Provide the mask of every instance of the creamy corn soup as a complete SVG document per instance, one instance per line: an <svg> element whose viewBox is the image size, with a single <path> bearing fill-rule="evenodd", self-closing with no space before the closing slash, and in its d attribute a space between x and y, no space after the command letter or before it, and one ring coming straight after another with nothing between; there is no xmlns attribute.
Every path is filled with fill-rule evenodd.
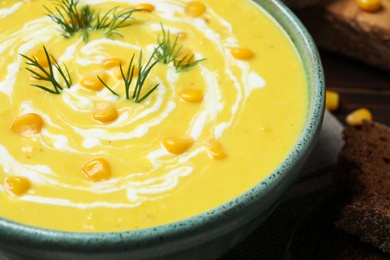
<svg viewBox="0 0 390 260"><path fill-rule="evenodd" d="M302 64L288 37L274 21L250 0L202 0L195 2L184 0L83 0L31 1L1 0L0 6L0 217L35 226L59 230L90 232L128 230L152 227L184 219L209 210L230 200L259 183L279 165L292 148L302 130L307 108L307 84Z"/></svg>

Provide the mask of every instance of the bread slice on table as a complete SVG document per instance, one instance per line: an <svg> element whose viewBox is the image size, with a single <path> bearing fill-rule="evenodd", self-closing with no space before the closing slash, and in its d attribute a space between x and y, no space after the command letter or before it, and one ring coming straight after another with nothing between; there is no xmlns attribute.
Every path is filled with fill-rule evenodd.
<svg viewBox="0 0 390 260"><path fill-rule="evenodd" d="M344 130L344 136L345 143L339 155L338 161L332 174L333 184L329 191L297 224L286 252L286 259L390 259L390 127L373 122L365 121L362 127L349 127Z"/></svg>
<svg viewBox="0 0 390 260"><path fill-rule="evenodd" d="M344 138L347 144L342 150L339 156L339 160L333 176L335 183L341 187L345 187L351 191L353 197L350 203L343 208L338 218L335 222L336 226L343 229L352 234L359 236L362 241L365 241L386 252L390 253L390 128L376 123L369 122L365 122L361 129L350 128L345 131Z"/></svg>
<svg viewBox="0 0 390 260"><path fill-rule="evenodd" d="M381 0L382 6L378 11L370 12L360 9L355 0L320 0L320 2L306 8L294 10L308 30L319 48L348 56L354 59L359 60L376 67L386 70L390 70L390 0Z"/></svg>
<svg viewBox="0 0 390 260"><path fill-rule="evenodd" d="M381 259L390 259L390 255L385 253L368 243L361 242L358 237L352 235L337 227L333 223L339 214L342 207L347 201L348 194L345 191L333 189L323 196L299 221L295 228L285 253L285 260L326 260L330 259L339 260L359 260L368 259L372 260Z"/></svg>

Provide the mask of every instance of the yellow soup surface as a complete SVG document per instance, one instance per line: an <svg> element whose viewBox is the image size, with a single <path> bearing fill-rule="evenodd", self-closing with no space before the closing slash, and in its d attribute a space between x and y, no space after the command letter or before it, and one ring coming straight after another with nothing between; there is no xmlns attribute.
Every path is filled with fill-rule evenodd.
<svg viewBox="0 0 390 260"><path fill-rule="evenodd" d="M225 203L263 181L283 160L295 144L302 130L307 111L307 82L301 61L290 40L273 19L250 0L202 0L194 2L186 0L131 0L100 1L86 0L75 1L66 12L58 13L68 1L31 0L27 1L1 0L0 8L0 217L30 225L60 230L89 232L131 230L156 226L184 219L204 212Z"/></svg>

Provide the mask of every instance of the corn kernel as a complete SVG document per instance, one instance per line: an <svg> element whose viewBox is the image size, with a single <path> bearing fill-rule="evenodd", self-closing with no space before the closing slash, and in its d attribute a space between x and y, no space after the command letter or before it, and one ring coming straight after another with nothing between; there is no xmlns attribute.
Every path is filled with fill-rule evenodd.
<svg viewBox="0 0 390 260"><path fill-rule="evenodd" d="M357 4L359 7L361 9L365 11L372 12L378 11L382 6L381 0L356 0Z"/></svg>
<svg viewBox="0 0 390 260"><path fill-rule="evenodd" d="M108 123L113 121L117 119L119 114L117 110L112 102L104 101L99 103L93 108L92 115L93 119L100 122L104 123Z"/></svg>
<svg viewBox="0 0 390 260"><path fill-rule="evenodd" d="M95 182L108 179L111 175L111 171L108 162L103 158L98 158L89 162L82 167L82 173L84 174L90 179Z"/></svg>
<svg viewBox="0 0 390 260"><path fill-rule="evenodd" d="M95 91L99 91L103 89L104 87L103 83L98 79L98 77L105 82L108 80L108 74L103 70L98 70L96 71L92 71L83 77L80 82L80 85L88 89Z"/></svg>
<svg viewBox="0 0 390 260"><path fill-rule="evenodd" d="M182 40L186 40L188 36L186 32L179 32L177 35L177 37L178 39L184 41Z"/></svg>
<svg viewBox="0 0 390 260"><path fill-rule="evenodd" d="M216 140L215 139L211 139L205 142L207 152L210 158L217 160L221 160L227 157L227 155L223 150L220 143Z"/></svg>
<svg viewBox="0 0 390 260"><path fill-rule="evenodd" d="M192 103L198 103L202 101L203 99L203 91L200 89L185 89L179 93L179 98L185 102Z"/></svg>
<svg viewBox="0 0 390 260"><path fill-rule="evenodd" d="M330 111L334 111L338 109L339 105L339 94L337 92L331 91L326 91L326 108Z"/></svg>
<svg viewBox="0 0 390 260"><path fill-rule="evenodd" d="M253 58L254 56L254 52L251 50L246 48L236 47L231 49L231 53L234 58L241 60L248 60Z"/></svg>
<svg viewBox="0 0 390 260"><path fill-rule="evenodd" d="M11 126L11 130L15 133L19 134L23 136L32 136L40 132L42 128L44 123L42 118L41 117L41 116L35 113L30 113L22 115L15 120Z"/></svg>
<svg viewBox="0 0 390 260"><path fill-rule="evenodd" d="M167 137L162 140L163 145L169 153L176 154L178 155L183 153L189 149L192 145L194 142L193 138L188 136L182 136L180 137Z"/></svg>
<svg viewBox="0 0 390 260"><path fill-rule="evenodd" d="M115 67L110 71L112 71L115 78L118 79L122 79L122 75L121 72L120 67ZM122 69L126 76L127 67L122 67Z"/></svg>
<svg viewBox="0 0 390 260"><path fill-rule="evenodd" d="M114 67L112 70L113 73L115 78L118 79L122 79L123 77L121 72L120 67ZM138 75L138 67L136 66L132 67L134 68L133 77L137 77ZM122 66L122 69L125 76L127 75L128 67L129 66Z"/></svg>
<svg viewBox="0 0 390 260"><path fill-rule="evenodd" d="M155 6L151 4L146 3L142 3L137 5L136 4L136 9L141 9L151 12L155 10Z"/></svg>
<svg viewBox="0 0 390 260"><path fill-rule="evenodd" d="M76 10L68 14L71 15L65 19L67 20L65 20L68 25L74 27L78 27L85 28L87 25L85 20L83 19L82 18L82 13L80 13L80 10Z"/></svg>
<svg viewBox="0 0 390 260"><path fill-rule="evenodd" d="M48 62L48 58L47 60L46 54L44 50L37 50L32 53L32 57L36 59L39 65L41 65L43 67L47 67L49 63ZM50 61L53 65L54 60L53 62L52 57L49 56Z"/></svg>
<svg viewBox="0 0 390 260"><path fill-rule="evenodd" d="M20 196L24 194L30 189L31 185L30 181L26 178L21 176L12 176L14 177L9 177L5 178L4 182L4 186L7 192L15 196Z"/></svg>
<svg viewBox="0 0 390 260"><path fill-rule="evenodd" d="M194 1L187 3L187 4L185 8L185 13L189 15L194 18L199 16L203 14L206 10L206 6L203 3L195 1Z"/></svg>
<svg viewBox="0 0 390 260"><path fill-rule="evenodd" d="M184 66L185 64L189 64L194 62L195 60L194 52L191 49L187 48L183 47L185 48L182 48L179 54L175 59L174 62L175 66Z"/></svg>
<svg viewBox="0 0 390 260"><path fill-rule="evenodd" d="M112 58L108 58L102 61L102 66L103 64L104 69L109 70L107 69L111 69L115 67L119 67L122 63L123 66L123 60L119 58L114 57Z"/></svg>
<svg viewBox="0 0 390 260"><path fill-rule="evenodd" d="M361 109L356 110L351 113L347 115L346 120L347 124L351 125L352 126L357 126L361 125L364 120L372 120L372 115L370 111L368 109L364 108L359 108Z"/></svg>

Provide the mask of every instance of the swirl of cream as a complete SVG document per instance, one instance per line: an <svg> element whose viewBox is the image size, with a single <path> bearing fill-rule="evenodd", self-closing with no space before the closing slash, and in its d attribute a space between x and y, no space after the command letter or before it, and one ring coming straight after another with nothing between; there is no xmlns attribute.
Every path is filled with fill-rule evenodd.
<svg viewBox="0 0 390 260"><path fill-rule="evenodd" d="M217 138L223 135L224 131L233 124L240 112L246 99L254 89L265 86L265 81L244 62L231 59L229 53L229 48L238 44L230 24L212 10L208 11L209 18L219 22L220 30L216 31L209 27L205 21L198 19L194 20L178 14L182 9L182 3L178 1L159 1L160 7L156 12L161 20L151 21L146 25L153 31L161 31L161 21L169 32L177 32L186 27L187 31L195 35L202 35L204 41L210 42L213 49L217 51L216 55L222 62L220 68L210 68L200 62L197 76L204 82L206 94L198 112L184 123L189 126L185 132L196 140L207 128ZM74 153L83 153L89 149L100 147L105 140L125 140L122 150L131 149L133 139L145 136L154 128L158 128L178 108L177 104L173 101L176 94L177 84L177 73L172 69L167 69L164 79L155 77L160 84L154 96L140 105L120 108L120 117L114 122L108 125L95 125L88 123L84 125L77 125L59 111L54 113L56 118L47 117L42 110L45 121L52 130L71 129L74 133L70 134L64 130L61 134L47 130L42 130L42 139L52 140L45 144L48 148ZM113 178L107 181L88 186L78 186L60 182L53 177L47 174L41 177L45 182L68 189L81 190L99 194L118 192L124 192L127 199L126 203L99 201L92 203L82 203L69 201L65 198L49 198L34 196L27 196L23 199L35 201L41 203L51 203L82 208L103 206L108 207L134 207L146 200L161 196L178 185L179 181L194 172L190 161L205 149L200 146L195 146L190 152L174 157L167 157L167 152L162 148L156 150L148 149L146 158L153 167L148 172L128 172L120 178ZM135 50L139 50L139 46L120 40L98 39L85 44L80 40L66 48L65 52L59 57L59 61L64 62L76 60L77 66L87 66L98 64L109 55L105 50L107 46L124 49L131 53ZM120 101L105 88L94 96L86 97L77 83L69 89L63 91L61 98L68 108L75 111L86 112L90 111L95 100L101 99ZM44 18L25 26L35 26L36 35L30 35L28 39L22 37L24 41L29 42L21 45L19 52L24 53L34 47L38 38L47 37L47 30L44 26ZM232 89L225 90L219 86L218 79L222 74L227 77L233 82ZM9 42L4 43L8 46L20 45L21 35L14 35ZM199 44L195 42L196 59L207 58ZM228 108L225 98L225 91L236 91ZM82 139L83 151L78 150L78 144L71 139L73 134ZM33 103L23 103L24 111L35 111ZM111 149L116 149L105 144L105 150L99 153L109 153ZM150 55L152 43L148 43L144 51ZM229 115L225 120L219 118L223 111ZM1 84L5 84L0 81L0 91L5 91ZM56 34L50 26L51 35ZM169 24L181 25L179 28ZM10 73L11 78L17 75ZM101 2L94 1L93 5ZM158 176L153 173L159 171ZM44 171L51 172L50 168ZM6 153L5 147L2 152Z"/></svg>

